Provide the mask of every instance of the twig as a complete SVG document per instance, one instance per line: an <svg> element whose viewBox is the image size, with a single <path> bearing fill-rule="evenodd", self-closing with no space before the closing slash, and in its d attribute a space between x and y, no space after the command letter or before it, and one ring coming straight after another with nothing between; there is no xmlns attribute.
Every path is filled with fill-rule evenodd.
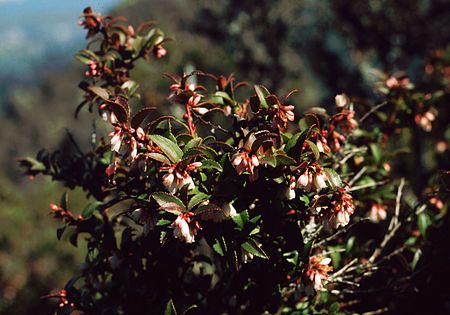
<svg viewBox="0 0 450 315"><path fill-rule="evenodd" d="M352 150L338 162L338 163L333 166L333 169L336 170L341 166L344 164L357 153L364 152L368 150L365 148L357 148L359 149L354 149Z"/></svg>
<svg viewBox="0 0 450 315"><path fill-rule="evenodd" d="M335 279L345 272L348 269L358 261L358 259L356 258L352 260L336 272L329 278L334 279Z"/></svg>
<svg viewBox="0 0 450 315"><path fill-rule="evenodd" d="M374 251L372 255L369 260L369 263L372 264L375 260L379 256L386 245L394 236L402 224L403 223L398 221L399 216L400 206L403 188L404 186L404 178L402 178L399 186L397 192L395 212L390 222L388 230L389 231L384 238L382 242Z"/></svg>
<svg viewBox="0 0 450 315"><path fill-rule="evenodd" d="M375 315L387 312L390 309L387 307L383 307L385 308L382 308L372 311L361 313L359 314L362 315Z"/></svg>
<svg viewBox="0 0 450 315"><path fill-rule="evenodd" d="M231 132L218 125L216 125L212 123L209 121L207 121L204 119L199 115L194 112L192 112L193 116L203 123L203 124L207 125L224 133L231 136L233 136L235 135Z"/></svg>
<svg viewBox="0 0 450 315"><path fill-rule="evenodd" d="M352 187L349 190L350 192L360 190L362 189L374 187L378 186L383 185L389 182L389 180L385 180L383 181L377 182L365 184L363 185Z"/></svg>
<svg viewBox="0 0 450 315"><path fill-rule="evenodd" d="M371 218L361 218L360 220L346 227L339 230L330 236L313 245L313 248L316 248L325 243L336 238L338 236L346 232L353 227L358 224L365 221L367 221Z"/></svg>
<svg viewBox="0 0 450 315"><path fill-rule="evenodd" d="M386 101L384 102L383 102L371 108L371 110L364 115L363 116L360 120L361 123L366 119L373 113L382 107L388 104L388 102Z"/></svg>
<svg viewBox="0 0 450 315"><path fill-rule="evenodd" d="M365 173L368 167L366 166L364 166L352 179L348 184L350 187Z"/></svg>

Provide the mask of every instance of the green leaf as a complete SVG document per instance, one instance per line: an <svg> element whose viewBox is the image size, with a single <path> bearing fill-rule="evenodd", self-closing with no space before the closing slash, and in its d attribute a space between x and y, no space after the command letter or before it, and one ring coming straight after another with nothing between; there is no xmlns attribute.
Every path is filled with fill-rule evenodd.
<svg viewBox="0 0 450 315"><path fill-rule="evenodd" d="M164 314L165 315L177 315L177 311L176 310L173 302L172 299L170 299L167 304L166 307Z"/></svg>
<svg viewBox="0 0 450 315"><path fill-rule="evenodd" d="M425 236L426 231L429 225L431 225L432 222L430 216L424 212L423 212L419 214L418 219L418 227L421 234L421 235Z"/></svg>
<svg viewBox="0 0 450 315"><path fill-rule="evenodd" d="M193 208L197 205L204 201L209 199L210 197L211 196L202 192L197 192L189 201L188 205L188 209L192 209Z"/></svg>
<svg viewBox="0 0 450 315"><path fill-rule="evenodd" d="M311 256L312 248L314 241L314 239L306 243L302 253L301 258L302 262L307 263L309 263L309 257Z"/></svg>
<svg viewBox="0 0 450 315"><path fill-rule="evenodd" d="M339 302L335 302L331 304L329 308L329 313L332 314L338 312L340 308L340 304Z"/></svg>
<svg viewBox="0 0 450 315"><path fill-rule="evenodd" d="M46 168L45 164L35 159L30 157L25 157L27 158L20 159L21 165L25 167L29 167L30 170L35 171L45 171L46 169Z"/></svg>
<svg viewBox="0 0 450 315"><path fill-rule="evenodd" d="M261 158L260 157L260 161L259 159L260 164L269 165L274 168L277 166L277 159L273 156L265 156Z"/></svg>
<svg viewBox="0 0 450 315"><path fill-rule="evenodd" d="M96 86L92 85L92 86L87 87L87 89L104 100L108 100L109 98L109 94L107 90L98 86Z"/></svg>
<svg viewBox="0 0 450 315"><path fill-rule="evenodd" d="M220 172L224 171L223 170L222 166L217 162L213 160L209 159L205 160L203 160L201 161L202 165L198 168L201 169L212 170L210 169L216 170Z"/></svg>
<svg viewBox="0 0 450 315"><path fill-rule="evenodd" d="M259 100L262 107L263 108L267 109L269 107L265 98L266 96L270 95L266 88L260 85L255 85L254 87Z"/></svg>
<svg viewBox="0 0 450 315"><path fill-rule="evenodd" d="M351 236L347 241L346 246L346 252L348 253L352 252L353 248L354 248L355 240L356 240L355 236Z"/></svg>
<svg viewBox="0 0 450 315"><path fill-rule="evenodd" d="M57 238L59 240L60 240L66 228L66 226L65 226L58 228L56 232Z"/></svg>
<svg viewBox="0 0 450 315"><path fill-rule="evenodd" d="M125 90L128 90L128 95L132 96L133 95L134 95L136 91L139 87L139 84L137 82L130 80L128 80L122 84L121 88Z"/></svg>
<svg viewBox="0 0 450 315"><path fill-rule="evenodd" d="M249 215L248 210L246 210L241 212L235 216L232 217L232 219L239 229L240 230L242 231L245 225L249 220Z"/></svg>
<svg viewBox="0 0 450 315"><path fill-rule="evenodd" d="M377 163L379 163L381 159L382 153L380 148L377 144L373 143L372 142L369 146L373 157L374 157L374 161Z"/></svg>
<svg viewBox="0 0 450 315"><path fill-rule="evenodd" d="M291 165L296 164L296 160L284 154L277 154L276 156L275 154L276 161L277 159L277 164L284 165Z"/></svg>
<svg viewBox="0 0 450 315"><path fill-rule="evenodd" d="M179 162L181 159L183 155L183 151L178 147L178 145L167 138L164 137L159 135L150 135L151 140L156 144L158 145L158 146L170 160L173 163Z"/></svg>
<svg viewBox="0 0 450 315"><path fill-rule="evenodd" d="M162 154L158 153L148 153L147 156L155 160L163 163L166 164L170 165L171 163L171 162L167 157Z"/></svg>
<svg viewBox="0 0 450 315"><path fill-rule="evenodd" d="M265 259L270 259L260 246L258 246L258 243L254 240L250 238L248 241L242 244L241 243L241 248L248 252L249 253L253 254L255 256Z"/></svg>
<svg viewBox="0 0 450 315"><path fill-rule="evenodd" d="M194 138L190 140L185 144L185 145L183 149L184 152L186 152L190 149L194 147L199 146L202 141L202 138Z"/></svg>
<svg viewBox="0 0 450 315"><path fill-rule="evenodd" d="M308 144L312 151L316 160L318 160L320 157L320 152L316 144L309 140L304 141Z"/></svg>
<svg viewBox="0 0 450 315"><path fill-rule="evenodd" d="M185 211L186 209L185 205L183 203L180 199L168 193L162 192L156 192L152 194L152 196L159 205L161 209L174 214L177 215Z"/></svg>
<svg viewBox="0 0 450 315"><path fill-rule="evenodd" d="M214 245L212 246L215 251L221 256L223 257L227 250L226 243L225 244L225 240L222 236L222 240L216 239Z"/></svg>
<svg viewBox="0 0 450 315"><path fill-rule="evenodd" d="M303 195L298 198L306 205L304 206L309 206L310 202L310 200L308 196L307 195Z"/></svg>
<svg viewBox="0 0 450 315"><path fill-rule="evenodd" d="M326 174L329 182L332 188L334 189L342 186L342 181L340 177L335 170L329 168L325 168L324 171Z"/></svg>
<svg viewBox="0 0 450 315"><path fill-rule="evenodd" d="M161 219L157 221L156 226L164 226L169 224L173 222L172 221L164 219Z"/></svg>
<svg viewBox="0 0 450 315"><path fill-rule="evenodd" d="M421 248L417 249L413 257L413 259L411 263L411 269L414 270L415 270L416 267L422 255L423 254L421 249L419 249Z"/></svg>
<svg viewBox="0 0 450 315"><path fill-rule="evenodd" d="M102 202L98 201L95 201L90 203L83 209L82 214L83 218L87 218L91 216L96 209L101 205L102 205Z"/></svg>
<svg viewBox="0 0 450 315"><path fill-rule="evenodd" d="M60 203L60 207L63 209L68 210L68 206L69 202L68 197L68 193L66 192L64 192L61 197Z"/></svg>
<svg viewBox="0 0 450 315"><path fill-rule="evenodd" d="M221 91L217 91L215 94L215 95L220 97L226 100L230 103L234 103L233 99L230 97L228 93Z"/></svg>

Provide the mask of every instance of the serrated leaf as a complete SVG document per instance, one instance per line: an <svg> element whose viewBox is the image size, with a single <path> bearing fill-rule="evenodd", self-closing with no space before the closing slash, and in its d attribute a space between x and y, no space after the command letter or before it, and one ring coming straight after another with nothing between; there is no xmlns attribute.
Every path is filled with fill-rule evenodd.
<svg viewBox="0 0 450 315"><path fill-rule="evenodd" d="M340 177L335 170L329 168L325 168L324 170L325 174L326 172L327 178L332 188L334 189L342 186L342 181Z"/></svg>
<svg viewBox="0 0 450 315"><path fill-rule="evenodd" d="M192 209L193 208L202 202L209 199L210 197L211 196L202 192L198 192L194 195L193 195L189 201L188 205L188 209Z"/></svg>
<svg viewBox="0 0 450 315"><path fill-rule="evenodd" d="M166 211L177 215L185 211L187 209L186 208L182 201L178 198L177 197L167 193L163 192L156 192L151 195L153 199L157 202L161 209Z"/></svg>
<svg viewBox="0 0 450 315"><path fill-rule="evenodd" d="M249 239L248 241L242 244L241 243L241 248L248 252L249 253L255 255L253 256L259 257L265 259L269 259L269 258L265 252L263 250L253 239Z"/></svg>
<svg viewBox="0 0 450 315"><path fill-rule="evenodd" d="M167 138L164 137L159 135L150 135L151 140L160 148L173 164L180 161L183 156L183 152L176 143L173 142Z"/></svg>
<svg viewBox="0 0 450 315"><path fill-rule="evenodd" d="M202 165L198 168L200 169L207 170L212 170L210 169L216 170L220 172L224 171L223 170L222 166L217 162L213 160L209 159L205 160L203 160L201 161Z"/></svg>

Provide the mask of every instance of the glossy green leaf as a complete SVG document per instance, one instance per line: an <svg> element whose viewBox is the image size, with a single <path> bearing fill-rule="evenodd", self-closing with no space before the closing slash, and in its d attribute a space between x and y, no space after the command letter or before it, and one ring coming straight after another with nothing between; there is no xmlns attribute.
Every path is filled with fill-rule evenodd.
<svg viewBox="0 0 450 315"><path fill-rule="evenodd" d="M248 240L248 241L242 244L241 243L241 248L248 252L249 253L257 257L259 257L265 259L270 259L261 247L255 240L251 239Z"/></svg>
<svg viewBox="0 0 450 315"><path fill-rule="evenodd" d="M173 164L180 161L183 156L183 151L179 148L177 144L167 138L164 137L159 135L150 135L151 140L160 148Z"/></svg>
<svg viewBox="0 0 450 315"><path fill-rule="evenodd" d="M156 192L152 194L152 198L157 202L162 210L178 215L186 210L186 208L182 201L178 198L168 193L162 192Z"/></svg>

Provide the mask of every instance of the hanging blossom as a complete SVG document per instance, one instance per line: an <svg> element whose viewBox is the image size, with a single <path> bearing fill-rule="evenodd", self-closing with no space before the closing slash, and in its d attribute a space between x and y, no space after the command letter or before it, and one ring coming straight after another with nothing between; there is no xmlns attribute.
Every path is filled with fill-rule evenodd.
<svg viewBox="0 0 450 315"><path fill-rule="evenodd" d="M246 151L241 152L237 153L232 157L232 164L236 170L239 175L246 171L250 174L248 179L252 182L258 179L258 170L255 168L259 166L259 161L258 157L254 154L250 153Z"/></svg>
<svg viewBox="0 0 450 315"><path fill-rule="evenodd" d="M421 127L424 131L429 132L432 130L432 124L436 118L435 114L430 111L428 111L422 114L416 114L414 118L415 121L417 125Z"/></svg>
<svg viewBox="0 0 450 315"><path fill-rule="evenodd" d="M297 185L296 183L296 179L295 177L291 177L289 181L289 186L285 189L284 193L284 197L289 200L291 200L295 198L296 196L295 190Z"/></svg>
<svg viewBox="0 0 450 315"><path fill-rule="evenodd" d="M370 214L369 216L371 221L376 223L378 222L386 219L387 215L386 207L383 204L375 203L371 206Z"/></svg>
<svg viewBox="0 0 450 315"><path fill-rule="evenodd" d="M327 154L331 152L331 150L329 146L326 138L327 134L328 134L326 130L323 130L319 133L315 131L311 134L310 140L315 143L317 147L319 152ZM303 150L308 149L309 145L306 141L303 145Z"/></svg>
<svg viewBox="0 0 450 315"><path fill-rule="evenodd" d="M297 180L297 188L302 189L308 192L312 190L318 191L327 187L328 187L326 182L328 178L327 177L321 166L316 163L313 163L307 167L305 171L301 174Z"/></svg>
<svg viewBox="0 0 450 315"><path fill-rule="evenodd" d="M305 292L306 290L307 295L313 295L315 290L316 292L322 290L324 281L329 278L328 272L332 271L333 268L331 266L327 266L330 264L331 260L330 258L324 258L319 255L315 256L311 256L307 265L305 274L309 282L305 287Z"/></svg>
<svg viewBox="0 0 450 315"><path fill-rule="evenodd" d="M122 140L122 129L119 127L115 127L115 131L111 132L109 135L111 138L111 150L117 152L119 152L123 138Z"/></svg>
<svg viewBox="0 0 450 315"><path fill-rule="evenodd" d="M187 243L193 243L195 240L195 236L200 228L201 229L199 222L195 220L191 220L195 213L189 212L180 213L177 218L172 224L172 227L174 227L174 237L179 239Z"/></svg>
<svg viewBox="0 0 450 315"><path fill-rule="evenodd" d="M350 219L350 215L354 214L354 207L353 203L352 196L346 192L341 188L334 194L333 199L331 203L333 207L332 208L331 216L329 222L333 228L337 228L340 226L345 226L349 223Z"/></svg>
<svg viewBox="0 0 450 315"><path fill-rule="evenodd" d="M166 167L161 167L160 170L166 170L169 172L163 176L162 179L163 184L171 194L175 194L179 190L186 185L188 185L188 189L191 190L195 188L195 185L191 176L190 177L190 173L194 171L203 164L200 162L194 162L185 166L181 163L176 163L170 166Z"/></svg>

